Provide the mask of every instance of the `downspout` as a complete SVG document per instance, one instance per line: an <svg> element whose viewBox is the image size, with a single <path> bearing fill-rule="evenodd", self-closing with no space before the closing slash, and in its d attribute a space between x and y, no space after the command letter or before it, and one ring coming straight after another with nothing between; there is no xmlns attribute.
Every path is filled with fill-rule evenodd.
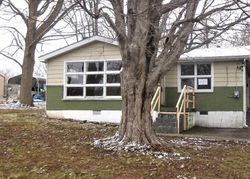
<svg viewBox="0 0 250 179"><path fill-rule="evenodd" d="M243 64L243 127L248 127L246 124L246 114L247 110L246 99L246 59L244 59Z"/></svg>

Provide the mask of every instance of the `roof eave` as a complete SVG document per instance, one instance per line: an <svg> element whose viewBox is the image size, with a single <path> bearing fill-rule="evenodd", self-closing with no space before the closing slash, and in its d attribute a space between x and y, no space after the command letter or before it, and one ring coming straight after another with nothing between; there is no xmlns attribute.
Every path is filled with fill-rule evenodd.
<svg viewBox="0 0 250 179"><path fill-rule="evenodd" d="M198 62L215 61L240 61L245 59L250 60L250 55L242 55L238 56L221 56L217 57L219 56L211 57L182 57L177 61L180 62Z"/></svg>
<svg viewBox="0 0 250 179"><path fill-rule="evenodd" d="M65 47L63 47L54 51L50 52L39 57L39 59L40 61L45 63L50 59L58 56L64 54L81 47L93 42L98 41L106 43L113 45L118 46L118 42L115 40L110 39L103 37L98 36L95 36L91 37L82 41L75 43Z"/></svg>

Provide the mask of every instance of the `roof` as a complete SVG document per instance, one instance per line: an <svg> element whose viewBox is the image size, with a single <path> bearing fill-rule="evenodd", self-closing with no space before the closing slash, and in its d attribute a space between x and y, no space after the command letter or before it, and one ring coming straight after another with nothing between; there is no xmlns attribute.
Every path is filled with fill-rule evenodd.
<svg viewBox="0 0 250 179"><path fill-rule="evenodd" d="M6 78L5 77L3 74L0 74L0 77Z"/></svg>
<svg viewBox="0 0 250 179"><path fill-rule="evenodd" d="M219 48L221 47L216 48L212 48L196 49L182 55L181 56L179 61L183 62L188 61L186 62L195 61L226 61L237 60L250 59L250 46L240 46L242 47L237 47Z"/></svg>
<svg viewBox="0 0 250 179"><path fill-rule="evenodd" d="M88 38L78 42L72 44L61 48L56 50L43 55L39 57L40 61L45 62L50 59L55 57L69 52L79 48L96 41L107 43L113 45L118 46L118 42L117 41L113 39L109 39L104 37L98 36L95 36Z"/></svg>
<svg viewBox="0 0 250 179"><path fill-rule="evenodd" d="M243 46L239 47L230 47L226 48L222 47L214 48L208 48L196 49L182 55L178 61L181 62L186 62L207 61L233 61L237 60L250 59L250 46ZM103 37L99 36L95 36L88 38L70 45L56 50L43 55L39 57L40 61L45 62L50 59L55 57L69 52L89 44L97 41L110 44L117 46L118 46L118 42L116 40Z"/></svg>
<svg viewBox="0 0 250 179"><path fill-rule="evenodd" d="M39 82L39 85L45 84L46 83L46 79L42 77L34 77L33 75L32 80L32 85L33 87L37 86L37 82ZM15 84L20 85L21 83L21 75L16 75L18 76L15 76L11 78L9 78L8 83L9 84Z"/></svg>

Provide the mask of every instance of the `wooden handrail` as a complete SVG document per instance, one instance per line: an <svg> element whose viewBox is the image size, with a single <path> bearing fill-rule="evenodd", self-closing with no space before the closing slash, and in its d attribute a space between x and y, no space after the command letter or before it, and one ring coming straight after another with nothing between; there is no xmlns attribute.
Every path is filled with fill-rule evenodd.
<svg viewBox="0 0 250 179"><path fill-rule="evenodd" d="M157 111L160 112L160 106L161 92L161 88L162 87L158 86L154 95L151 101L151 113L155 110L157 103L158 105L158 107Z"/></svg>
<svg viewBox="0 0 250 179"><path fill-rule="evenodd" d="M180 131L180 115L183 115L184 117L184 130L186 130L188 123L188 121L186 121L186 108L189 108L189 103L193 103L192 107L195 108L195 97L194 88L190 86L184 85L184 86L178 99L176 106L176 112L161 112L160 109L161 101L160 103L161 97L161 88L162 87L158 86L153 97L151 101L151 115L156 109L157 107L157 113L168 114L176 114L177 124L176 124L178 135ZM192 99L190 99L190 94L192 90L192 96L191 94Z"/></svg>
<svg viewBox="0 0 250 179"><path fill-rule="evenodd" d="M190 101L191 102L193 103L192 107L195 108L195 99L194 88L190 86L184 85L183 89L182 90L176 105L176 111L177 125L177 129L178 135L180 131L179 130L180 125L179 127L180 116L181 114L184 115L184 129L186 129L186 108L190 107L189 106ZM192 89L192 100L189 99L189 94Z"/></svg>
<svg viewBox="0 0 250 179"><path fill-rule="evenodd" d="M185 91L186 87L186 86L185 84L181 92L181 95L180 95L176 105L176 107L178 107L180 102L181 101Z"/></svg>

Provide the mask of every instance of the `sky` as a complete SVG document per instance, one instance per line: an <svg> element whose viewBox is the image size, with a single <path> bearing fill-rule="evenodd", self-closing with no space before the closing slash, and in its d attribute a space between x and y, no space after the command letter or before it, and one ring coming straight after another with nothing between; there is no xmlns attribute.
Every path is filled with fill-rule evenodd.
<svg viewBox="0 0 250 179"><path fill-rule="evenodd" d="M3 26L11 26L17 28L22 34L26 34L26 29L21 18L17 17L15 17L10 20L3 20L3 18L7 18L6 13L8 13L9 12L4 12L3 13L3 9L0 9L0 39L0 50L1 50L9 45L13 39L13 36L6 30L9 30ZM57 42L53 41L54 42L48 42L42 46L40 45L37 46L36 56L35 60L36 62L35 69L35 73L40 73L41 70L37 69L43 67L44 69L45 65L43 64L38 64L40 63L38 57L43 54L51 51L66 45L66 43L62 41ZM21 74L21 68L18 64L7 58L1 55L0 56L0 73L9 73L11 77L12 76L16 75ZM23 9L26 7L26 3L24 3L24 0L12 0L14 3L16 7ZM20 54L19 52L18 54L11 56L17 60L22 64L23 54L20 50ZM24 45L21 46L24 48ZM7 11L5 8L4 10ZM13 51L14 47L12 50Z"/></svg>
<svg viewBox="0 0 250 179"><path fill-rule="evenodd" d="M11 42L12 38L11 34L7 33L7 29L5 28L1 28L2 27L6 25L6 26L10 26L12 25L22 32L24 35L26 30L24 25L22 25L22 21L21 19L16 17L11 19L12 20L4 21L2 18L6 17L3 11L3 9L0 9L0 36L0 50L7 46ZM42 46L38 45L37 50L38 48L36 55L36 60L37 64L35 68L35 71L39 71L37 67L38 67L42 66L37 62L39 62L38 57L43 54L67 45L64 41L51 41ZM17 64L10 60L0 55L0 73L2 72L6 72L10 71L10 72L12 76L14 75L21 74L21 68ZM20 8L24 8L26 4L24 0L12 0L16 6ZM16 59L20 62L22 62L23 57L22 53L20 53L13 56L12 57Z"/></svg>

